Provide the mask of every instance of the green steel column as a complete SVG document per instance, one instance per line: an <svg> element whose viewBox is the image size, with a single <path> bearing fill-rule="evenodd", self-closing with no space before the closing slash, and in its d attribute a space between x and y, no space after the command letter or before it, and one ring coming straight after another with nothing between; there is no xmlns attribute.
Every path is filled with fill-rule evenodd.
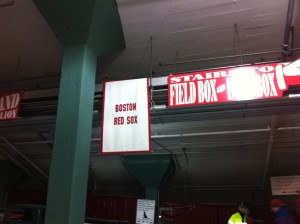
<svg viewBox="0 0 300 224"><path fill-rule="evenodd" d="M158 217L159 197L158 193L161 186L175 169L175 166L171 156L164 154L159 154L153 155L128 155L124 156L123 164L124 164L135 178L144 186L145 190L145 199L155 200L156 202L155 215L156 213L155 219L155 223L158 223Z"/></svg>
<svg viewBox="0 0 300 224"><path fill-rule="evenodd" d="M92 122L94 92L95 82L96 60L97 58L114 51L125 49L125 42L123 31L116 0L45 0L32 0L35 4L53 32L64 48L63 66L62 71L55 138L49 182L46 215L46 224L83 224L86 196L88 173L88 169Z"/></svg>
<svg viewBox="0 0 300 224"><path fill-rule="evenodd" d="M158 198L158 188L156 187L154 188L145 188L145 198L148 199L153 200L157 200Z"/></svg>
<svg viewBox="0 0 300 224"><path fill-rule="evenodd" d="M124 164L135 178L144 186L145 190L145 198L148 199L157 200L158 193L158 189L174 170L175 168L174 163L171 156L164 154L148 155L127 155L122 158L124 158L123 162Z"/></svg>
<svg viewBox="0 0 300 224"><path fill-rule="evenodd" d="M54 148L53 149L51 169L48 187L47 206L45 224L84 224L85 203L87 187L89 157L92 125L93 106L97 57L86 44L80 44L79 45L69 46L65 47L64 52L57 116Z"/></svg>

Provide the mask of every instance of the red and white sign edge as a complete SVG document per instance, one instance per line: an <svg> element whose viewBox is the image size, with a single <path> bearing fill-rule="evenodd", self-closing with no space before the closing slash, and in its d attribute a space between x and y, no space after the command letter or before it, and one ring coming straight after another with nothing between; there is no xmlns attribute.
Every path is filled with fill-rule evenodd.
<svg viewBox="0 0 300 224"><path fill-rule="evenodd" d="M243 100L261 99L270 98L277 98L283 96L283 91L287 90L290 85L300 85L300 59L287 63L278 63L251 65L242 67L238 67L200 71L172 75L168 77L168 102L169 107L187 106L205 104Z"/></svg>
<svg viewBox="0 0 300 224"><path fill-rule="evenodd" d="M21 92L11 92L9 93L0 93L0 120L13 120L18 118L19 113L20 103L22 95Z"/></svg>
<svg viewBox="0 0 300 224"><path fill-rule="evenodd" d="M149 85L149 78L142 78L140 79L114 81L105 81L103 87L102 116L101 141L101 145L100 154L115 154L126 153L147 152L151 152L151 127L150 108ZM136 106L135 110L130 111L120 111L116 112L116 105L123 105L132 104L136 102ZM133 124L128 124L127 117L137 117L137 124L135 119L133 119ZM124 121L118 118L124 117ZM115 123L117 117L117 125Z"/></svg>

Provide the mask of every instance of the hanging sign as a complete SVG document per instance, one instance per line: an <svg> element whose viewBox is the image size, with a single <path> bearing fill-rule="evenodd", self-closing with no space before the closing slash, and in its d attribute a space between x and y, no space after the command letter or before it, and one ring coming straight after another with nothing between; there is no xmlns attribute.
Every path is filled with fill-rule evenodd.
<svg viewBox="0 0 300 224"><path fill-rule="evenodd" d="M155 205L155 200L138 199L137 202L136 222L138 224L154 224Z"/></svg>
<svg viewBox="0 0 300 224"><path fill-rule="evenodd" d="M104 82L102 112L103 116L102 123L102 142L101 153L117 153L149 151L151 150L150 143L150 125L149 90L149 85L148 78L120 81Z"/></svg>
<svg viewBox="0 0 300 224"><path fill-rule="evenodd" d="M19 110L20 104L21 95L19 92L16 92L12 93L0 93L0 120L10 120L17 119L18 117Z"/></svg>
<svg viewBox="0 0 300 224"><path fill-rule="evenodd" d="M290 63L281 63L265 64L252 66L240 67L206 71L172 75L168 77L168 103L169 107L185 106L192 105L208 104L222 102L257 99L276 98L281 97L286 89L287 90L289 85L295 85L300 84L300 59Z"/></svg>
<svg viewBox="0 0 300 224"><path fill-rule="evenodd" d="M280 176L270 177L271 187L272 191L272 195L295 195L300 194L300 176L298 175L296 176Z"/></svg>

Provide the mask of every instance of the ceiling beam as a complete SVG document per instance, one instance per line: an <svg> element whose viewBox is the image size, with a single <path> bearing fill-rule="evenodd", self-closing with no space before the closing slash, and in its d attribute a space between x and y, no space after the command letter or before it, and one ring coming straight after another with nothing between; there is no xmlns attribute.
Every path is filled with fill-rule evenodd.
<svg viewBox="0 0 300 224"><path fill-rule="evenodd" d="M27 173L31 173L27 167L30 167L38 173L38 178L36 175L35 177L40 180L43 184L47 184L48 180L48 176L36 165L22 153L15 147L13 143L12 143L3 136L0 133L0 139L3 141L5 145L9 146L9 147L14 154L18 154L15 156L11 153L4 152L3 148L2 151L4 154L21 168ZM22 163L20 162L20 158L22 158ZM33 175L32 173L31 176Z"/></svg>

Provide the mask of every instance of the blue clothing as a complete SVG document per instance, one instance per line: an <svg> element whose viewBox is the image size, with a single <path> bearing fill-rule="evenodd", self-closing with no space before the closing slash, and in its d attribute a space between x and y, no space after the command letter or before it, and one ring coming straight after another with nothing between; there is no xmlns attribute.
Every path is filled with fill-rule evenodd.
<svg viewBox="0 0 300 224"><path fill-rule="evenodd" d="M282 208L280 208L276 214L276 224L293 224L292 219L288 211Z"/></svg>

